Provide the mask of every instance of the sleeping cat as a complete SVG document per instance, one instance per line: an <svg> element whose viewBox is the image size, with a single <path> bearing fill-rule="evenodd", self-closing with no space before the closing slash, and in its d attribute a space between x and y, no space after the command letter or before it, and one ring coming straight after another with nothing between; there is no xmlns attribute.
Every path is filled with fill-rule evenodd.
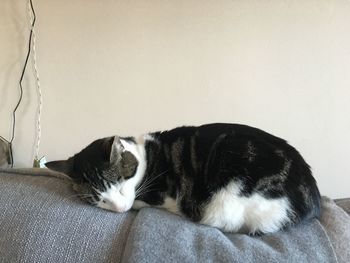
<svg viewBox="0 0 350 263"><path fill-rule="evenodd" d="M125 212L132 208L137 209L147 206L159 207L188 218L196 222L218 228L224 231L257 234L271 233L320 215L320 195L315 181L308 165L297 151L284 140L258 129L244 125L215 123L200 126L181 127L166 131L145 134L139 138L115 136L96 140L80 152L67 160L50 162L45 165L49 168L64 173L75 181L75 189L83 199L96 206L117 212Z"/></svg>

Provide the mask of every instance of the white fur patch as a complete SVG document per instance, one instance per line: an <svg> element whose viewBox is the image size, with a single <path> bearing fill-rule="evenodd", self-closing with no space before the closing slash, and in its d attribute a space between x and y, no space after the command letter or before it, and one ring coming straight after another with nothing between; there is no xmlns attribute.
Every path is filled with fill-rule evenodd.
<svg viewBox="0 0 350 263"><path fill-rule="evenodd" d="M164 203L161 205L159 207L167 210L171 212L176 214L181 215L180 209L179 209L178 205L177 200L174 199L168 196L166 196L164 200Z"/></svg>
<svg viewBox="0 0 350 263"><path fill-rule="evenodd" d="M150 205L143 201L139 200L135 200L132 206L133 209L138 210L144 207L149 207Z"/></svg>
<svg viewBox="0 0 350 263"><path fill-rule="evenodd" d="M124 212L129 210L132 206L134 202L135 198L135 190L137 186L142 180L147 166L146 161L146 154L145 150L144 143L137 144L121 139L120 141L123 146L125 150L130 152L134 155L138 162L138 165L134 176L120 183L113 185L104 192L100 193L101 199L97 204L97 206L105 209L114 211L119 212Z"/></svg>
<svg viewBox="0 0 350 263"><path fill-rule="evenodd" d="M146 158L146 154L144 144L138 143L136 144L132 142L126 141L122 139L120 140L125 150L130 152L134 155L138 162L138 166L134 176L125 182L126 184L130 185L130 188L132 185L135 191L136 186L140 183L145 173L145 171L147 167Z"/></svg>
<svg viewBox="0 0 350 263"><path fill-rule="evenodd" d="M97 206L101 207L101 208L117 212L124 212L130 209L133 203L133 200L130 195L125 195L121 193L120 185L114 186L116 185L111 185L110 189L109 187L105 192L100 193L101 199L98 203Z"/></svg>
<svg viewBox="0 0 350 263"><path fill-rule="evenodd" d="M272 199L267 199L258 193L255 193L248 197L239 196L240 189L240 185L234 182L232 182L224 188L214 194L211 200L204 210L204 215L201 223L219 228L225 231L232 232L243 232L254 233L258 231L265 233L273 232L279 230L284 224L288 223L288 212L290 208L289 202L286 198Z"/></svg>

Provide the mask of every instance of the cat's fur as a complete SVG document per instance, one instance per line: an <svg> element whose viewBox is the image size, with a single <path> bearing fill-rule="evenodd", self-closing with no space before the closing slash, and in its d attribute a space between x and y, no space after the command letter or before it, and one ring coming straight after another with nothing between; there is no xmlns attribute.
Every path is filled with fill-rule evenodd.
<svg viewBox="0 0 350 263"><path fill-rule="evenodd" d="M118 212L124 212L132 208L139 209L145 206L153 206L163 208L200 223L216 227L225 231L250 233L254 234L275 232L283 228L320 215L320 194L309 167L297 150L281 139L258 129L243 125L218 123L194 127L181 127L167 131L146 134L137 139L133 137L112 137L96 140L79 153L65 161L54 161L46 164L48 168L65 173L75 180L77 192L86 200L99 207Z"/></svg>

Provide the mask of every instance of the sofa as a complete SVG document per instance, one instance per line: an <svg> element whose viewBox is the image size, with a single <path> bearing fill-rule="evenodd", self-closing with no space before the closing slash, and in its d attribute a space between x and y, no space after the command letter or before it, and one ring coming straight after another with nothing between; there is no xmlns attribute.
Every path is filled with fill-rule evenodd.
<svg viewBox="0 0 350 263"><path fill-rule="evenodd" d="M315 219L274 234L253 237L242 234L224 233L217 229L191 222L186 219L163 210L154 208L144 208L139 211L131 211L120 214L107 211L92 206L80 200L72 189L72 182L63 175L44 169L0 169L0 262L172 262L350 262L350 199L332 200L323 196L322 205L323 212L320 220Z"/></svg>

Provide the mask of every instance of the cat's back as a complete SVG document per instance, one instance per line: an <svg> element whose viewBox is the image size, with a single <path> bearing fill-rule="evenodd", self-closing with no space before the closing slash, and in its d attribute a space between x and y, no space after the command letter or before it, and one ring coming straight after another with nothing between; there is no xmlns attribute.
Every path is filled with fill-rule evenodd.
<svg viewBox="0 0 350 263"><path fill-rule="evenodd" d="M247 228L248 232L273 232L281 228L285 225L296 223L302 220L319 215L319 194L316 184L309 167L297 150L291 146L284 140L259 129L239 124L214 123L200 126L186 126L153 134L165 150L167 162L171 168L172 173L180 182L179 195L182 199L177 201L182 207L180 208L188 217L228 231L236 231Z"/></svg>
<svg viewBox="0 0 350 263"><path fill-rule="evenodd" d="M187 141L193 139L193 137L202 139L206 144L210 144L216 141L220 140L221 137L226 136L245 136L258 137L269 142L277 144L286 144L286 141L280 138L266 132L260 129L246 125L241 124L229 123L212 123L198 126L183 126L172 129L159 132L152 133L152 135L160 139L164 143L172 143L180 140L183 141Z"/></svg>
<svg viewBox="0 0 350 263"><path fill-rule="evenodd" d="M285 140L268 133L260 129L245 125L230 123L212 123L199 126L183 126L168 130L150 134L166 148L176 148L177 153L185 158L190 154L197 159L204 162L207 161L211 154L217 150L220 146L224 146L222 150L230 151L230 148L244 148L251 142L260 142L260 148L276 148L287 151L294 151L293 147L290 147ZM259 149L265 151L270 149Z"/></svg>

